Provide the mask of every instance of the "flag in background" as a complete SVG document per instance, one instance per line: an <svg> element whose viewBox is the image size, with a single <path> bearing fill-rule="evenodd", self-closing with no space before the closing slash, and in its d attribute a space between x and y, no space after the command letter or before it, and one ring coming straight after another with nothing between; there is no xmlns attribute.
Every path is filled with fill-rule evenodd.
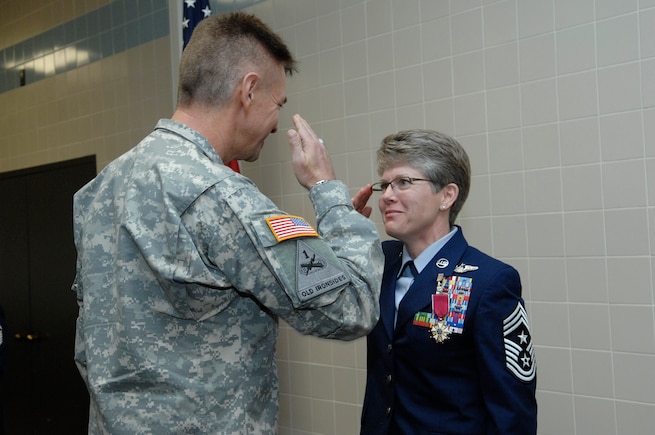
<svg viewBox="0 0 655 435"><path fill-rule="evenodd" d="M211 15L211 10L208 0L183 0L183 49L186 47L197 24L203 19Z"/></svg>
<svg viewBox="0 0 655 435"><path fill-rule="evenodd" d="M183 19L182 23L183 29L183 49L186 47L197 24L203 19L211 15L211 9L209 4L209 0L183 0ZM239 164L237 160L233 160L225 164L236 172L240 172Z"/></svg>

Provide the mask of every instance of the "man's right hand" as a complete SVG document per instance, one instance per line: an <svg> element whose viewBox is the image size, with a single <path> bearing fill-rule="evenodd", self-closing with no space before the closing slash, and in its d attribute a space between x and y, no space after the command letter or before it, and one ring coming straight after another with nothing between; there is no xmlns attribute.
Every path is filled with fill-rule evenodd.
<svg viewBox="0 0 655 435"><path fill-rule="evenodd" d="M325 145L321 143L318 137L306 120L297 114L292 117L295 129L288 129L287 135L291 149L291 156L293 169L297 179L305 188L310 189L319 181L324 180L335 180L335 174Z"/></svg>

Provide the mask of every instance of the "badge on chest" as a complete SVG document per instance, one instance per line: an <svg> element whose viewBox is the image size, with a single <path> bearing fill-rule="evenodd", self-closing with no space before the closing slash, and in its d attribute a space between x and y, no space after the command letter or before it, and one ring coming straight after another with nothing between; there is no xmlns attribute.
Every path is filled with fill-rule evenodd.
<svg viewBox="0 0 655 435"><path fill-rule="evenodd" d="M472 287L472 278L459 276L455 276L444 277L442 273L437 276L436 290L432 297L432 312L428 313L424 312L420 312L416 313L412 324L428 328L432 337L436 343L443 343L450 338L450 334L462 334Z"/></svg>

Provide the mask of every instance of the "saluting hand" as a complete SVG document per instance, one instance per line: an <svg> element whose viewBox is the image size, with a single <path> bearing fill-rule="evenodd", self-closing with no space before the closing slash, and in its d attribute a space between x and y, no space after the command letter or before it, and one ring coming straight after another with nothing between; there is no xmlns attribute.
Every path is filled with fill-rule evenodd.
<svg viewBox="0 0 655 435"><path fill-rule="evenodd" d="M364 216L369 218L372 212L372 207L367 205L367 203L371 196L373 192L371 183L366 185L367 186L362 187L352 199L352 203L355 210Z"/></svg>
<svg viewBox="0 0 655 435"><path fill-rule="evenodd" d="M312 188L319 180L335 180L335 174L326 147L320 140L307 121L303 119L300 115L297 114L292 117L295 129L288 129L287 135L291 149L291 156L293 169L297 179L301 185L308 189Z"/></svg>

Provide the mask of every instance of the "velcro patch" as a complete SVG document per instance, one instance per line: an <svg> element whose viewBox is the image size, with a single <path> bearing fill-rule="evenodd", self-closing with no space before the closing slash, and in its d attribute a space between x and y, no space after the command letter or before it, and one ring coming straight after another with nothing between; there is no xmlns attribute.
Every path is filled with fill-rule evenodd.
<svg viewBox="0 0 655 435"><path fill-rule="evenodd" d="M283 216L276 216L267 218L266 221L273 234L278 242L299 237L318 237L317 231L301 217L295 216L285 215Z"/></svg>
<svg viewBox="0 0 655 435"><path fill-rule="evenodd" d="M526 312L522 304L519 301L514 311L505 319L503 328L506 364L507 369L518 379L524 382L530 382L535 379L536 371L536 363L533 345L529 329L529 325Z"/></svg>
<svg viewBox="0 0 655 435"><path fill-rule="evenodd" d="M351 281L346 274L323 258L307 244L301 241L297 241L297 269L296 273L297 277L297 294L299 298L303 302L316 297L331 290L341 287Z"/></svg>

